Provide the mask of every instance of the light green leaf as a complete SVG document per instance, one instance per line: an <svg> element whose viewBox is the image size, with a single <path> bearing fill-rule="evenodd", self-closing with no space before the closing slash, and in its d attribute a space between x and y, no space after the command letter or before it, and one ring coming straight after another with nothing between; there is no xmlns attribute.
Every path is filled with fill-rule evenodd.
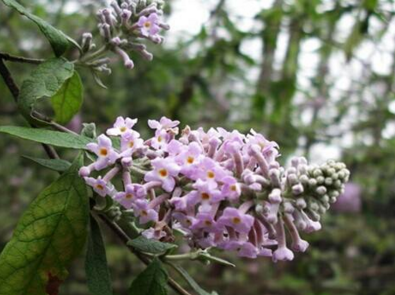
<svg viewBox="0 0 395 295"><path fill-rule="evenodd" d="M46 144L54 146L67 148L78 149L86 149L86 145L94 140L87 137L61 132L42 129L24 127L10 126L0 126L0 133L4 133L8 134L24 139Z"/></svg>
<svg viewBox="0 0 395 295"><path fill-rule="evenodd" d="M51 99L51 103L55 113L55 121L61 124L67 124L81 108L83 100L83 86L79 74L75 71L73 76L67 80L65 82L59 90Z"/></svg>
<svg viewBox="0 0 395 295"><path fill-rule="evenodd" d="M129 290L129 295L167 295L167 289L166 287L168 279L168 275L166 271L163 267L161 263L156 257L147 268L141 273L138 276L133 282Z"/></svg>
<svg viewBox="0 0 395 295"><path fill-rule="evenodd" d="M74 75L74 65L63 58L55 58L46 61L35 68L30 77L23 82L18 100L18 104L21 111L28 120L35 105L38 100L45 97L49 98L55 95L61 88L64 83Z"/></svg>
<svg viewBox="0 0 395 295"><path fill-rule="evenodd" d="M173 264L170 265L187 281L187 282L194 291L199 295L218 295L218 293L213 291L212 293L209 293L200 287L197 282L193 279L185 269L180 266Z"/></svg>
<svg viewBox="0 0 395 295"><path fill-rule="evenodd" d="M143 252L155 254L161 254L166 252L177 247L177 245L173 244L160 242L156 240L154 240L148 239L143 236L139 236L139 237L128 242L128 245L131 246L137 250L141 252Z"/></svg>
<svg viewBox="0 0 395 295"><path fill-rule="evenodd" d="M67 161L59 159L44 159L26 156L23 156L23 157L36 163L46 168L59 172L63 172L69 169L71 165L71 163Z"/></svg>
<svg viewBox="0 0 395 295"><path fill-rule="evenodd" d="M0 256L0 295L35 295L54 294L61 283L67 276L67 268L70 263L80 252L86 242L89 209L87 189L83 180L78 174L78 170L82 162L82 157L79 157L66 173L40 193L25 212L18 223L11 240L6 246Z"/></svg>
<svg viewBox="0 0 395 295"><path fill-rule="evenodd" d="M111 281L110 275L107 263L105 246L103 240L101 233L100 228L95 218L91 215L90 222L90 234L89 234L87 251L85 263L85 267L87 279L87 284L91 295L113 295Z"/></svg>
<svg viewBox="0 0 395 295"><path fill-rule="evenodd" d="M21 14L25 16L36 24L47 39L51 45L52 48L56 56L61 56L68 48L69 43L68 38L63 32L55 28L49 24L45 21L35 15L30 13L27 9L14 0L2 0L6 5L17 10Z"/></svg>

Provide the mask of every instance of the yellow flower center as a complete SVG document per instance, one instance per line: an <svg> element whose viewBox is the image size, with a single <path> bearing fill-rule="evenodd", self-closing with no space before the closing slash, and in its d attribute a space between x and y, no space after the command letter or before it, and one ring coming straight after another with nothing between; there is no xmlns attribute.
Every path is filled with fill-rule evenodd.
<svg viewBox="0 0 395 295"><path fill-rule="evenodd" d="M162 137L160 135L157 140L159 141L157 142L161 142L162 141Z"/></svg>
<svg viewBox="0 0 395 295"><path fill-rule="evenodd" d="M129 193L127 194L126 194L125 198L130 200L131 199L133 198L133 194Z"/></svg>
<svg viewBox="0 0 395 295"><path fill-rule="evenodd" d="M120 128L120 130L122 133L126 131L128 129L124 126Z"/></svg>
<svg viewBox="0 0 395 295"><path fill-rule="evenodd" d="M208 171L207 173L207 177L211 179L212 179L216 176L215 175L213 171Z"/></svg>
<svg viewBox="0 0 395 295"><path fill-rule="evenodd" d="M129 148L132 148L134 145L134 141L130 141L129 144Z"/></svg>
<svg viewBox="0 0 395 295"><path fill-rule="evenodd" d="M211 226L212 224L213 223L209 220L205 220L205 225L207 226Z"/></svg>
<svg viewBox="0 0 395 295"><path fill-rule="evenodd" d="M97 186L96 184L96 188L100 190L104 190L104 187L102 185L98 184Z"/></svg>
<svg viewBox="0 0 395 295"><path fill-rule="evenodd" d="M167 177L168 173L166 169L160 169L159 171L159 175L162 177Z"/></svg>
<svg viewBox="0 0 395 295"><path fill-rule="evenodd" d="M238 217L234 217L233 219L233 223L236 224L236 225L241 223L241 219Z"/></svg>
<svg viewBox="0 0 395 295"><path fill-rule="evenodd" d="M151 22L145 22L144 25L145 28L149 29L151 26Z"/></svg>
<svg viewBox="0 0 395 295"><path fill-rule="evenodd" d="M210 199L210 195L207 193L202 193L201 196L202 200L209 200Z"/></svg>
<svg viewBox="0 0 395 295"><path fill-rule="evenodd" d="M194 162L194 158L190 156L187 158L187 163L192 164Z"/></svg>
<svg viewBox="0 0 395 295"><path fill-rule="evenodd" d="M103 156L107 156L108 154L108 150L105 148L101 148L99 152L100 155Z"/></svg>
<svg viewBox="0 0 395 295"><path fill-rule="evenodd" d="M237 189L236 185L233 185L229 188L233 191L236 191Z"/></svg>

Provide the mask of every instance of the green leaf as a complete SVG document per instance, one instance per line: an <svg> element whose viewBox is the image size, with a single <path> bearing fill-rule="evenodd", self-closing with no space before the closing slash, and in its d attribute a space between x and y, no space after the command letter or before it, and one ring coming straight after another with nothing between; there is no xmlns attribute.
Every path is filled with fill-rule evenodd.
<svg viewBox="0 0 395 295"><path fill-rule="evenodd" d="M0 126L0 133L4 133L8 134L24 139L46 144L54 146L67 148L78 149L86 149L86 145L94 140L87 137L61 132L42 129L24 127L10 126Z"/></svg>
<svg viewBox="0 0 395 295"><path fill-rule="evenodd" d="M74 65L63 58L53 58L37 66L30 76L23 82L18 100L18 105L24 116L28 119L34 109L36 102L40 99L45 97L49 98L55 95L60 90L64 83L74 75Z"/></svg>
<svg viewBox="0 0 395 295"><path fill-rule="evenodd" d="M6 246L0 256L0 295L33 295L56 294L60 284L67 276L67 268L70 263L80 252L86 242L89 209L87 189L83 180L78 174L78 170L83 161L80 156L71 167L57 180L41 192L28 208L19 221L11 240Z"/></svg>
<svg viewBox="0 0 395 295"><path fill-rule="evenodd" d="M51 45L52 48L56 56L61 56L68 48L69 43L68 38L63 32L55 28L49 24L45 21L33 14L27 11L27 9L14 0L2 0L6 5L17 10L21 14L25 16L36 24L47 39Z"/></svg>
<svg viewBox="0 0 395 295"><path fill-rule="evenodd" d="M101 233L100 228L95 218L91 215L90 222L90 234L89 234L87 251L85 263L85 267L87 279L87 284L91 295L111 295L114 293L112 291L111 280L107 262L106 255L105 247Z"/></svg>
<svg viewBox="0 0 395 295"><path fill-rule="evenodd" d="M59 159L44 159L26 156L23 156L23 157L36 163L46 168L59 172L63 172L69 169L71 165L71 163L67 161Z"/></svg>
<svg viewBox="0 0 395 295"><path fill-rule="evenodd" d="M213 291L212 293L209 293L200 287L197 282L193 279L185 269L180 266L173 264L170 265L187 281L187 282L194 291L199 295L218 295L218 293Z"/></svg>
<svg viewBox="0 0 395 295"><path fill-rule="evenodd" d="M82 105L83 99L83 86L79 74L74 71L74 75L66 81L55 95L51 99L52 106L54 110L55 114L55 121L61 124L66 124L77 114L80 109Z"/></svg>
<svg viewBox="0 0 395 295"><path fill-rule="evenodd" d="M129 295L167 295L167 291L166 284L167 286L168 275L166 271L163 267L161 263L156 257L147 268L141 273L138 276L133 282L129 290Z"/></svg>
<svg viewBox="0 0 395 295"><path fill-rule="evenodd" d="M131 246L137 250L143 252L155 254L161 254L166 252L177 247L177 245L173 244L160 242L156 240L147 239L147 238L143 236L139 236L139 237L128 242L128 245Z"/></svg>

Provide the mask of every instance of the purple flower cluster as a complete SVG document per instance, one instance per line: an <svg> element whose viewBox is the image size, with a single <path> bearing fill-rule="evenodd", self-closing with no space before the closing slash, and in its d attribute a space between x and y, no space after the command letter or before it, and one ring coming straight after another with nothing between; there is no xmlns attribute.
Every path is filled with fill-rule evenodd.
<svg viewBox="0 0 395 295"><path fill-rule="evenodd" d="M120 56L124 63L125 67L131 69L134 67L134 63L127 52L134 51L138 53L145 59L149 61L153 59L153 55L147 51L147 47L140 40L146 39L156 44L160 44L165 40L159 33L161 29L168 30L169 26L161 21L163 2L158 0L145 1L135 0L125 0L119 5L117 1L111 1L111 8L100 9L97 14L99 31L105 45L104 50L110 50ZM92 35L89 33L84 33L82 40L82 60L86 61L92 57L88 54L96 47L92 42ZM101 58L90 62L90 64L96 71L107 72L111 72L107 66L108 58ZM96 53L91 54L96 58ZM86 54L87 58L83 58Z"/></svg>
<svg viewBox="0 0 395 295"><path fill-rule="evenodd" d="M344 189L349 173L344 164L330 161L320 166L308 164L305 158L292 158L290 167L284 169L277 161L279 154L278 145L252 130L247 136L235 130L230 132L222 128L212 128L206 132L201 128L193 130L188 126L180 132L178 128L179 122L162 117L160 121L150 120L147 125L156 132L154 137L144 141L133 128L138 120L119 117L112 128L107 130L107 135L120 138L119 147L114 148L112 140L105 135L100 135L95 143L89 144L88 149L97 156L97 160L89 165L81 168L80 174L93 189L101 196L110 196L123 207L125 212L132 212L138 226L146 229L143 233L146 237L161 240L172 240L174 231L182 232L192 248L208 248L213 247L237 252L240 257L255 258L259 256L272 257L273 261L292 260L294 256L293 251L302 252L307 249L308 243L300 238L300 232L310 233L321 228L320 218ZM118 174L122 176L123 186L121 190L117 190L111 180ZM91 172L108 169L103 177L91 178ZM292 240L288 249L286 229Z"/></svg>

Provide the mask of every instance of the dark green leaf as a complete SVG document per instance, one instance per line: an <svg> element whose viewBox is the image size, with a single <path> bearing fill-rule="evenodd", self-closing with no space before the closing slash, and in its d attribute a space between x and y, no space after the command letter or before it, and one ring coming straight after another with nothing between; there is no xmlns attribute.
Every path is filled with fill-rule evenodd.
<svg viewBox="0 0 395 295"><path fill-rule="evenodd" d="M50 43L54 52L55 52L56 56L61 56L68 48L69 43L68 38L63 32L53 27L45 21L35 15L34 15L27 11L27 9L14 0L2 0L6 5L17 10L20 14L24 15L36 24L47 39Z"/></svg>
<svg viewBox="0 0 395 295"><path fill-rule="evenodd" d="M89 290L92 295L109 295L113 294L112 290L111 281L110 275L107 263L105 247L101 233L100 228L97 222L93 216L91 216L90 221L90 234L89 234L87 251L85 263L85 267L87 279L87 283Z"/></svg>
<svg viewBox="0 0 395 295"><path fill-rule="evenodd" d="M42 129L38 129L25 127L9 126L0 126L0 133L6 133L24 139L46 144L55 146L60 147L76 149L86 149L87 144L94 140L83 136L77 135L61 132Z"/></svg>
<svg viewBox="0 0 395 295"><path fill-rule="evenodd" d="M18 100L18 104L25 117L29 118L36 102L40 99L45 97L49 98L55 95L61 88L65 81L66 81L72 77L74 73L74 65L63 58L55 58L46 61L35 68L30 77L23 82Z"/></svg>
<svg viewBox="0 0 395 295"><path fill-rule="evenodd" d="M23 157L32 161L42 166L58 172L63 172L70 168L71 164L70 162L64 160L58 159L44 159L31 157L27 156L23 156Z"/></svg>
<svg viewBox="0 0 395 295"><path fill-rule="evenodd" d="M155 254L161 254L169 250L173 249L177 247L177 245L173 244L160 242L156 240L154 240L148 239L143 236L139 236L139 237L128 242L128 245L131 246L137 250L143 252Z"/></svg>
<svg viewBox="0 0 395 295"><path fill-rule="evenodd" d="M82 157L79 157L66 173L39 194L39 195L31 204L18 223L11 240L6 246L0 256L0 295L44 295L51 289L51 294L55 294L60 284L67 276L67 268L70 263L80 252L86 242L89 208L87 190L84 181L78 174L78 170L82 162Z"/></svg>
<svg viewBox="0 0 395 295"><path fill-rule="evenodd" d="M193 279L185 269L180 266L173 264L170 265L187 281L187 282L196 293L200 295L218 295L218 293L216 292L209 293L200 287L197 282Z"/></svg>
<svg viewBox="0 0 395 295"><path fill-rule="evenodd" d="M161 262L155 258L147 268L140 274L138 276L133 282L130 288L129 293L131 295L167 295L167 291L166 284L167 286L168 275L166 271L163 267Z"/></svg>
<svg viewBox="0 0 395 295"><path fill-rule="evenodd" d="M61 124L67 124L81 108L83 100L83 88L82 83L80 77L77 72L74 72L74 75L66 81L55 95L51 99L52 106L54 110L55 114L55 121Z"/></svg>

